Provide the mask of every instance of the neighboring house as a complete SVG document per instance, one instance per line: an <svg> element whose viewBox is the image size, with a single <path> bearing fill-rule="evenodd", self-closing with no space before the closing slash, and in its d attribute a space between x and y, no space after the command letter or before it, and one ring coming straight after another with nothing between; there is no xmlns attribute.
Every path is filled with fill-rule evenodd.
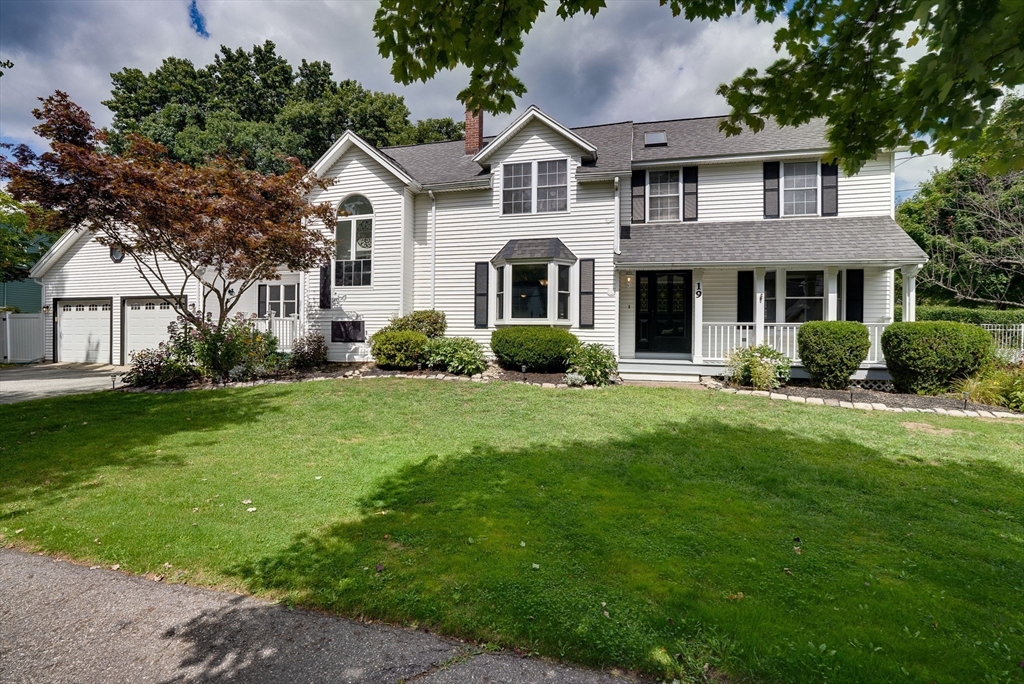
<svg viewBox="0 0 1024 684"><path fill-rule="evenodd" d="M449 335L469 336L486 345L496 327L526 324L564 326L586 342L598 342L615 351L624 378L679 379L721 373L729 351L762 341L796 357L796 331L804 320L861 320L870 327L873 350L857 377L886 377L878 337L893 317L894 269L903 269L905 317L913 319L915 275L927 256L894 221L894 153L882 152L854 177L820 161L827 148L823 122L785 129L769 123L763 131L728 137L718 131L719 117L567 128L532 106L497 136L484 139L481 119L467 114L466 141L376 149L348 131L313 168L336 183L311 199L337 203L344 212L333 231L337 258L317 271L286 274L286 281L260 284L240 309L325 334L333 361L369 361L369 337L394 316L432 307L447 313ZM44 304L53 311L46 358L124 362L130 350L153 344L174 313L148 290L128 263L118 263L90 236L79 233L57 243L32 272L44 285Z"/></svg>
<svg viewBox="0 0 1024 684"><path fill-rule="evenodd" d="M15 307L22 313L40 313L42 305L42 288L40 284L31 280L19 280L10 282L0 282L0 308L7 307Z"/></svg>

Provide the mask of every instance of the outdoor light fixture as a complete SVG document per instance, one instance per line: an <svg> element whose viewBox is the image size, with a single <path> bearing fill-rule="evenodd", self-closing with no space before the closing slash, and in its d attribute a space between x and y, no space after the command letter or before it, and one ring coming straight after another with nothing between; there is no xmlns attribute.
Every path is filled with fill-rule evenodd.
<svg viewBox="0 0 1024 684"><path fill-rule="evenodd" d="M631 283L632 281L632 276L630 275L626 275L626 281L627 283Z"/></svg>
<svg viewBox="0 0 1024 684"><path fill-rule="evenodd" d="M523 379L525 383L526 378L527 364L523 364L521 367L523 375Z"/></svg>
<svg viewBox="0 0 1024 684"><path fill-rule="evenodd" d="M970 395L967 391L963 392L964 406L964 410L966 410Z"/></svg>
<svg viewBox="0 0 1024 684"><path fill-rule="evenodd" d="M115 389L117 375L119 374L113 372L109 374L112 382L112 390Z"/></svg>
<svg viewBox="0 0 1024 684"><path fill-rule="evenodd" d="M42 311L45 313L49 313L49 312L51 309L50 305L45 305L42 307Z"/></svg>

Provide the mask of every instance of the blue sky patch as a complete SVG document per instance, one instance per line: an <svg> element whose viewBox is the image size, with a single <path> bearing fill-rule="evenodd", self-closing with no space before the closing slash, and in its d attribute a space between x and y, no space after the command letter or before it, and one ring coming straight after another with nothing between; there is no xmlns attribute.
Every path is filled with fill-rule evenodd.
<svg viewBox="0 0 1024 684"><path fill-rule="evenodd" d="M205 38L209 38L210 34L207 30L205 17L199 9L197 5L197 0L191 0L188 10L190 21L190 25L194 32L201 37Z"/></svg>

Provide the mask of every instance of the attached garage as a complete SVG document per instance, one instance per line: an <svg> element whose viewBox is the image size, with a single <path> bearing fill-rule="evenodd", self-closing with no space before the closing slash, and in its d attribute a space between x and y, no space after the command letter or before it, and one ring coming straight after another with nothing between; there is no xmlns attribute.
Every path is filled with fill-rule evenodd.
<svg viewBox="0 0 1024 684"><path fill-rule="evenodd" d="M57 361L66 362L112 364L111 351L112 325L112 299L77 299L75 300L58 300L56 307L56 326L55 331L57 354Z"/></svg>
<svg viewBox="0 0 1024 684"><path fill-rule="evenodd" d="M128 298L123 300L123 330L122 363L131 363L131 353L146 349L152 349L168 339L167 326L176 319L177 315L169 302L160 298Z"/></svg>

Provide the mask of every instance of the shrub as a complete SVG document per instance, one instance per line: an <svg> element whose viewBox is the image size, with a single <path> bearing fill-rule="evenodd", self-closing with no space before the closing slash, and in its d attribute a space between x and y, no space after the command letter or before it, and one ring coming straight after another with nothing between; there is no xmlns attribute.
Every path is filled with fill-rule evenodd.
<svg viewBox="0 0 1024 684"><path fill-rule="evenodd" d="M888 369L897 390L903 392L935 394L949 389L956 380L970 377L993 362L994 356L994 343L988 331L976 326L956 322L927 321L908 323L903 322L890 324L883 333L881 342Z"/></svg>
<svg viewBox="0 0 1024 684"><path fill-rule="evenodd" d="M510 326L492 332L491 347L500 364L504 367L519 371L524 365L528 370L539 371L559 371L565 368L569 350L580 344L575 335L563 329L544 326Z"/></svg>
<svg viewBox="0 0 1024 684"><path fill-rule="evenodd" d="M375 333L371 340L371 353L378 366L405 369L412 368L424 361L424 348L428 339L425 334L412 330L396 330L389 328L384 328Z"/></svg>
<svg viewBox="0 0 1024 684"><path fill-rule="evenodd" d="M587 383L599 386L608 385L618 367L613 353L602 345L598 344L584 344L571 347L567 359L567 363L571 372L583 376Z"/></svg>
<svg viewBox="0 0 1024 684"><path fill-rule="evenodd" d="M571 387L583 387L587 381L586 377L579 373L570 371L566 373L566 383Z"/></svg>
<svg viewBox="0 0 1024 684"><path fill-rule="evenodd" d="M977 324L1016 325L1024 324L1024 309L999 310L988 308L976 308L945 306L916 306L916 317L918 321L948 321ZM902 306L898 305L895 308L895 321L902 321Z"/></svg>
<svg viewBox="0 0 1024 684"><path fill-rule="evenodd" d="M21 309L17 306L13 305L5 305L0 307L0 313L12 313L17 314L21 313Z"/></svg>
<svg viewBox="0 0 1024 684"><path fill-rule="evenodd" d="M130 356L131 367L122 377L122 383L135 387L184 386L202 376L196 367L187 363L183 363L172 356L166 343L161 343L157 349L146 349L132 352Z"/></svg>
<svg viewBox="0 0 1024 684"><path fill-rule="evenodd" d="M467 337L456 337L454 338L443 338L429 339L424 348L424 356L426 364L433 368L443 369L455 374L466 375L474 375L483 371L486 367L486 362L482 348L475 340Z"/></svg>
<svg viewBox="0 0 1024 684"><path fill-rule="evenodd" d="M293 368L300 370L306 370L319 368L327 364L328 358L328 348L325 338L320 332L310 331L300 336L293 341L290 361Z"/></svg>
<svg viewBox="0 0 1024 684"><path fill-rule="evenodd" d="M443 311L427 310L417 311L399 318L393 318L383 330L408 331L418 331L430 339L443 337L447 328L446 317Z"/></svg>
<svg viewBox="0 0 1024 684"><path fill-rule="evenodd" d="M791 360L767 344L739 349L733 352L728 359L729 374L733 381L739 384L752 386L758 390L768 390L778 388L789 380L790 374Z"/></svg>
<svg viewBox="0 0 1024 684"><path fill-rule="evenodd" d="M1012 367L990 367L969 378L958 380L952 386L953 391L959 395L967 393L971 401L996 406L1004 406L1019 411L1024 409L1024 367L1016 366Z"/></svg>
<svg viewBox="0 0 1024 684"><path fill-rule="evenodd" d="M248 379L265 375L268 358L276 352L277 338L271 333L257 330L253 322L238 314L228 320L219 331L213 324L206 324L195 331L194 351L196 363L204 375L221 380L232 378L241 379Z"/></svg>
<svg viewBox="0 0 1024 684"><path fill-rule="evenodd" d="M861 323L849 321L811 321L800 326L797 337L799 354L802 364L809 373L812 385L828 389L843 389L848 386L850 378L867 356L870 346L870 339L867 327Z"/></svg>

